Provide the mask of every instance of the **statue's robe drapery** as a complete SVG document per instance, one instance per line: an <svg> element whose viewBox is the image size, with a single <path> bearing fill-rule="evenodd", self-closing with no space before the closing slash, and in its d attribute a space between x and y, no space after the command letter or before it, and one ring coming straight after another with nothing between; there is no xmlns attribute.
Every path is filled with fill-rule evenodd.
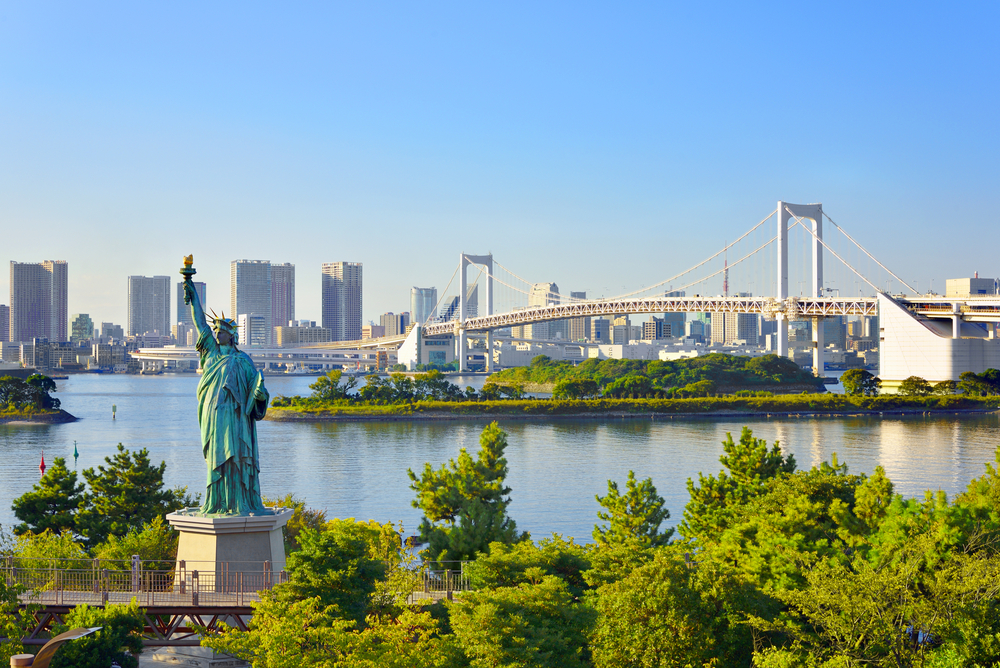
<svg viewBox="0 0 1000 668"><path fill-rule="evenodd" d="M220 346L206 327L199 336L196 347L200 354L203 371L198 387L199 419L204 456L208 465L206 497L200 511L207 514L240 514L259 513L264 510L260 495L256 422L265 416L269 396L260 381L261 377L249 356L230 345ZM262 399L256 396L259 381Z"/></svg>

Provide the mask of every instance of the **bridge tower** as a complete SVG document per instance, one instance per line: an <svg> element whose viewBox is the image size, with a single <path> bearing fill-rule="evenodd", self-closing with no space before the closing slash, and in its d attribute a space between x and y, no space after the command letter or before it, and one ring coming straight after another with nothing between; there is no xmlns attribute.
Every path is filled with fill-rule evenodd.
<svg viewBox="0 0 1000 668"><path fill-rule="evenodd" d="M493 261L492 254L480 256L462 253L460 259L460 285L458 331L456 338L456 356L459 362L459 371L467 371L467 340L465 328L465 324L467 317L467 297L468 287L466 270L470 264L484 266L487 277L486 300L486 315L493 315ZM486 370L491 373L494 369L493 356L493 335L492 330L487 330L486 357Z"/></svg>
<svg viewBox="0 0 1000 668"><path fill-rule="evenodd" d="M777 275L776 298L780 303L788 299L788 222L792 217L808 219L812 222L812 267L811 296L816 298L823 297L823 272L822 221L823 215L821 203L807 204L795 204L778 201L777 256ZM813 349L813 369L816 376L821 377L825 376L824 361L824 338L821 318L815 317L812 321ZM777 318L777 347L779 356L788 356L788 313L778 313Z"/></svg>

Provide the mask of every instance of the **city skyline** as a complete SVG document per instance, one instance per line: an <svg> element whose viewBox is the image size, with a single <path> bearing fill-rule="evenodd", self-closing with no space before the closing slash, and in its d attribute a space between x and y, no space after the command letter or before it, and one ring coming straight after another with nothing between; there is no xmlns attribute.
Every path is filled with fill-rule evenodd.
<svg viewBox="0 0 1000 668"><path fill-rule="evenodd" d="M332 256L365 263L367 269L364 322L405 309L410 285L436 285L442 293L460 252L493 254L525 277L601 297L649 285L709 254L772 209L775 201L823 202L825 210L906 280L941 291L945 277L1000 274L988 245L972 243L992 230L989 198L1000 174L992 113L1000 91L980 83L994 78L1000 56L990 45L999 8L984 3L899 12L890 7L868 7L861 22L854 12L818 6L670 7L641 2L628 10L592 7L398 7L388 13L366 6L305 6L286 12L248 6L234 32L225 8L161 7L114 4L97 7L18 5L9 7L0 30L0 88L10 103L0 110L5 204L0 219L6 234L0 261L30 262L57 256L74 266L68 311L119 323L126 320L126 276L175 275L182 256L194 252L200 278L224 298L228 264L235 257L273 257L297 264L297 317L320 320L320 266ZM807 28L825 48L793 49L791 38ZM613 257L625 260L629 272L598 271ZM9 294L8 277L0 275L0 295ZM140 244L148 230L158 243Z"/></svg>

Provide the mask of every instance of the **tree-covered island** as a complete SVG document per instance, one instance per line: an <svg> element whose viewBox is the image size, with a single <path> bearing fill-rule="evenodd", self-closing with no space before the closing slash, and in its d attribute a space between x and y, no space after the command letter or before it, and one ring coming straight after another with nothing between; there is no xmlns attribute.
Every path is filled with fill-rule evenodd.
<svg viewBox="0 0 1000 668"><path fill-rule="evenodd" d="M702 357L675 361L612 360L589 360L579 365L555 362L544 356L535 357L530 366L505 370L492 375L478 392L473 387L459 388L438 370L410 375L395 373L385 376L349 377L339 370L331 371L311 385L311 396L274 397L266 419L282 421L491 418L495 416L517 418L706 415L858 414L891 411L938 411L995 410L1000 404L1000 393L946 392L936 386L933 394L877 395L878 381L862 370L847 395L826 393L822 383L787 359L771 355L755 358L713 354ZM528 396L528 391L551 392L551 397Z"/></svg>

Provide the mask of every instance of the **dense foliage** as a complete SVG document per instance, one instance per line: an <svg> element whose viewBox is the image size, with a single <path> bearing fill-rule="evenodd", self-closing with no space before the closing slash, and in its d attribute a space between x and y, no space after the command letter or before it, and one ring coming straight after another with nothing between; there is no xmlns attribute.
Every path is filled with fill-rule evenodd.
<svg viewBox="0 0 1000 668"><path fill-rule="evenodd" d="M51 378L38 374L33 374L24 380L10 376L0 377L0 414L28 414L45 411L57 410L60 406L60 400L52 397L51 393L56 392L56 384Z"/></svg>
<svg viewBox="0 0 1000 668"><path fill-rule="evenodd" d="M708 355L672 361L647 360L589 359L577 365L567 362L555 362L543 355L535 357L529 366L506 369L495 374L490 378L500 384L516 383L557 386L568 381L593 381L605 397L707 396L721 390L778 388L783 385L800 385L815 386L816 380L810 373L801 369L792 360L774 355L751 357L714 353ZM596 396L596 392L586 391L580 396Z"/></svg>
<svg viewBox="0 0 1000 668"><path fill-rule="evenodd" d="M701 666L842 668L856 666L972 668L1000 663L1000 458L953 500L929 491L923 500L900 497L880 466L870 475L853 475L836 457L808 470L797 470L794 459L745 429L737 441L727 434L720 473L689 481L690 497L677 541L658 529L667 512L652 482L630 475L623 489L609 480L594 544L582 546L556 536L536 542L509 533L479 550L466 572L474 589L451 601L406 603L406 587L395 586L395 605L378 604L378 590L405 558L400 534L346 521L303 531L303 556L289 560L293 578L256 606L249 633L234 631L205 639L206 644L253 661L255 666L585 666L604 667ZM481 470L468 454L438 471L429 465L420 480L411 474L422 508L434 508L441 517L455 516L463 500L449 488L493 501L509 498L497 465ZM489 427L481 447L492 449L486 460L502 460L498 434Z"/></svg>
<svg viewBox="0 0 1000 668"><path fill-rule="evenodd" d="M105 668L115 662L122 668L137 668L139 654L143 652L142 633L145 624L144 612L133 597L131 603L122 605L110 604L103 607L94 607L84 604L75 606L66 616L64 625L56 625L53 629L53 634L61 633L73 628L88 628L101 627L98 631L81 639L65 644L55 655L50 665L54 668Z"/></svg>

